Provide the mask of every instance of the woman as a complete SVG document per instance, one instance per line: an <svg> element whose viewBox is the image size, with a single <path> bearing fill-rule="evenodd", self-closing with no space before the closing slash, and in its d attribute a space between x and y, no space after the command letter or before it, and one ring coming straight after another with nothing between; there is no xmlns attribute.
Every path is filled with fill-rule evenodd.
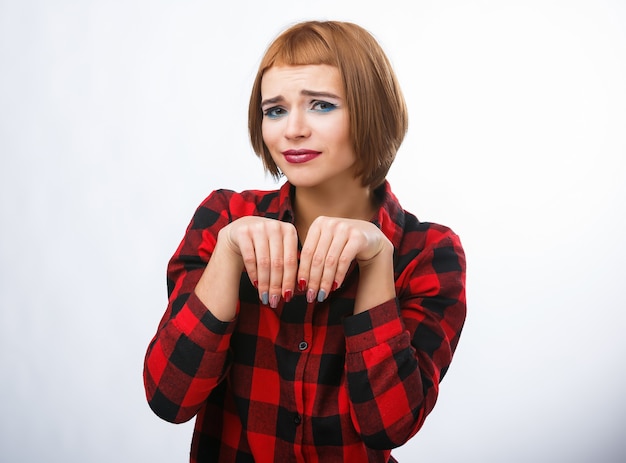
<svg viewBox="0 0 626 463"><path fill-rule="evenodd" d="M407 114L403 97L387 57L370 34L356 24L336 22L304 22L287 29L270 45L262 61L252 91L249 110L249 129L252 146L274 177L286 176L287 182L277 191L214 191L198 208L179 247L168 265L169 304L146 354L144 377L148 402L157 415L171 422L184 422L196 416L191 462L393 462L389 449L402 445L417 432L436 402L439 383L450 364L465 318L465 258L458 236L443 226L420 222L402 208L384 179L407 130Z"/></svg>

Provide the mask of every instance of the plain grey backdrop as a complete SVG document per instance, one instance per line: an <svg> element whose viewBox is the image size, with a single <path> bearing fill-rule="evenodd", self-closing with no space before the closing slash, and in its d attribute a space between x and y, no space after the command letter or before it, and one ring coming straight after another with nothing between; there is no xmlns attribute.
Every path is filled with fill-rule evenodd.
<svg viewBox="0 0 626 463"><path fill-rule="evenodd" d="M468 319L454 362L441 387L439 403L419 434L393 454L402 462L591 462L614 463L626 461L626 303L624 299L626 270L626 2L617 0L435 1L194 1L0 0L0 462L185 462L193 424L171 425L153 416L145 401L142 382L143 355L166 305L165 268L199 202L215 188L276 188L248 146L246 113L250 88L260 57L271 40L287 26L302 19L339 19L360 23L376 36L393 62L410 108L410 131L388 176L404 207L422 219L446 224L461 235L468 257Z"/></svg>

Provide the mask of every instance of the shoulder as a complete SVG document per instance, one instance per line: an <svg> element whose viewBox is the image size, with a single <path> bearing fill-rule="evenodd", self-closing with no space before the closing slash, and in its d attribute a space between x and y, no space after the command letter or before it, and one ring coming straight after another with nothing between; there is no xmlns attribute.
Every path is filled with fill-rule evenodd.
<svg viewBox="0 0 626 463"><path fill-rule="evenodd" d="M454 233L452 229L444 225L432 222L422 221L414 214L404 209L395 195L394 195L388 182L386 182L377 192L381 199L381 207L378 219L379 224L385 233L392 241L396 247L408 246L412 248L423 248L429 245L440 241L453 240L458 240L458 236Z"/></svg>
<svg viewBox="0 0 626 463"><path fill-rule="evenodd" d="M460 241L459 236L448 226L437 223L425 221L421 221L412 213L404 211L403 241L405 241L410 245L414 245L418 243L423 243L423 247L443 242L453 242Z"/></svg>
<svg viewBox="0 0 626 463"><path fill-rule="evenodd" d="M411 261L419 257L424 258L428 257L435 260L454 261L458 263L450 266L460 269L464 266L465 257L460 238L452 229L447 226L441 224L430 222L422 222L414 214L404 211L404 225L400 239L396 248L398 257L407 264Z"/></svg>
<svg viewBox="0 0 626 463"><path fill-rule="evenodd" d="M280 208L280 190L246 190L238 192L230 189L218 189L213 191L200 203L195 212L193 222L197 228L207 228L211 226L221 218L229 222L240 217L254 215L260 215L262 216L274 214Z"/></svg>
<svg viewBox="0 0 626 463"><path fill-rule="evenodd" d="M391 239L396 251L396 257L397 271L401 272L418 264L425 261L437 261L433 264L438 271L444 268L463 270L465 263L465 255L459 236L448 226L432 222L422 221L414 214L404 209L398 200L393 194L387 183L383 197L382 211L379 217L381 227L386 235Z"/></svg>

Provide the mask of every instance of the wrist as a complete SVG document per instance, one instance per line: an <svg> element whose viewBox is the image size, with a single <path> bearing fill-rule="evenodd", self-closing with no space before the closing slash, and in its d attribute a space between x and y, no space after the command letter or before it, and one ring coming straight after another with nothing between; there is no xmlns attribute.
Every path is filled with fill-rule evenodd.
<svg viewBox="0 0 626 463"><path fill-rule="evenodd" d="M360 270L366 270L372 267L378 267L382 266L389 265L393 268L393 257L394 249L393 245L390 240L384 237L379 250L375 255L367 259L356 259L357 263L359 266Z"/></svg>
<svg viewBox="0 0 626 463"><path fill-rule="evenodd" d="M208 263L195 288L195 292L199 299L216 318L225 322L233 320L236 315L240 278L244 267L241 255L233 251L224 240L220 239L218 234L218 239Z"/></svg>
<svg viewBox="0 0 626 463"><path fill-rule="evenodd" d="M362 312L388 301L396 296L393 260L393 247L389 241L389 246L385 246L377 255L366 261L359 261L359 280L354 309L354 314Z"/></svg>

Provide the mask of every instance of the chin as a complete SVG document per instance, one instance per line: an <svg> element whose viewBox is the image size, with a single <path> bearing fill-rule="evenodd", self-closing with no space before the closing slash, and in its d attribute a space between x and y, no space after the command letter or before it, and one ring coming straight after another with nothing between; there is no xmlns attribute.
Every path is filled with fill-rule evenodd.
<svg viewBox="0 0 626 463"><path fill-rule="evenodd" d="M309 176L297 175L289 175L285 174L285 176L289 182L291 184L296 187L301 187L305 188L319 186L320 182L315 180Z"/></svg>

